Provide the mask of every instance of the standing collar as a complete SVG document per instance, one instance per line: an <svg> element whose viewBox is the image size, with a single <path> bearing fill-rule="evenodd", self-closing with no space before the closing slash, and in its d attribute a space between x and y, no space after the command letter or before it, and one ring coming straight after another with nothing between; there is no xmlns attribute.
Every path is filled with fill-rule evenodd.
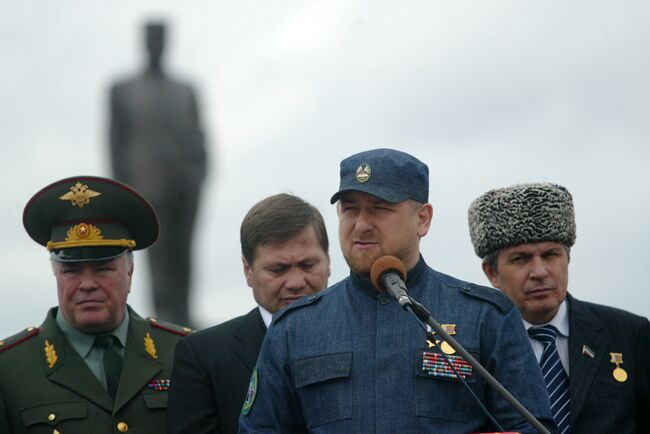
<svg viewBox="0 0 650 434"><path fill-rule="evenodd" d="M82 358L86 358L93 345L96 335L84 333L74 328L64 317L59 307L56 314L55 321L68 341ZM110 334L114 335L119 341L123 348L125 348L127 339L129 321L130 317L128 308L125 308L125 314L123 320L117 328L113 330Z"/></svg>
<svg viewBox="0 0 650 434"><path fill-rule="evenodd" d="M377 297L378 291L369 279L361 276L351 271L350 272L350 280L354 288L356 288L374 297ZM420 253L419 259L415 266L409 270L407 272L406 284L407 288L411 285L415 285L428 267L422 255Z"/></svg>

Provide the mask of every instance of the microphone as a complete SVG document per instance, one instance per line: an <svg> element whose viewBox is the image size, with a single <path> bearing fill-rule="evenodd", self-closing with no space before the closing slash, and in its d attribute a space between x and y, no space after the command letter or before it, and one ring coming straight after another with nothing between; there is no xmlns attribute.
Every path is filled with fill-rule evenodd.
<svg viewBox="0 0 650 434"><path fill-rule="evenodd" d="M412 306L412 301L408 295L404 280L406 280L406 269L401 260L393 256L387 255L379 258L374 262L371 268L371 281L376 288L381 292L388 292L391 296L395 298L402 307Z"/></svg>

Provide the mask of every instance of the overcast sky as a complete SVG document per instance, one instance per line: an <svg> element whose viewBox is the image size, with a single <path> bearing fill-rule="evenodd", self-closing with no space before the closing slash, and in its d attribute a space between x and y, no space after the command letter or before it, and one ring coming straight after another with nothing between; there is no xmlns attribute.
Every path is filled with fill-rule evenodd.
<svg viewBox="0 0 650 434"><path fill-rule="evenodd" d="M650 270L650 200L650 85L650 4L646 1L440 1L336 0L136 2L70 1L45 2L0 0L0 59L0 139L2 143L0 229L2 266L0 338L41 323L48 308L58 301L46 250L29 239L22 226L22 209L31 195L50 182L73 175L111 175L107 159L107 88L112 81L137 72L143 66L141 26L147 18L165 18L170 26L166 64L171 75L194 84L199 92L203 123L210 142L211 169L197 226L193 307L200 323L206 326L249 311L255 304L243 277L238 236L241 220L252 204L273 193L292 192L315 204L325 216L331 239L332 284L349 274L338 245L336 212L328 199L338 186L339 160L353 153L377 147L393 147L413 154L429 165L434 222L420 249L429 264L440 271L481 284L488 284L471 244L467 226L468 203L487 190L523 182L555 182L565 185L574 196L578 239L571 255L569 291L578 298L608 304L646 316L650 314L646 273ZM152 315L145 256L136 254L136 273L130 302L141 315Z"/></svg>

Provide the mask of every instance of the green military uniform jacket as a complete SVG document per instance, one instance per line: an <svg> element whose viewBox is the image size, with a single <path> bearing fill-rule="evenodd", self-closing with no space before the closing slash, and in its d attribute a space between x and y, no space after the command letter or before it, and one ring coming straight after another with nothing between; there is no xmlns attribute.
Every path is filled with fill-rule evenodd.
<svg viewBox="0 0 650 434"><path fill-rule="evenodd" d="M190 330L151 319L144 320L128 307L130 318L122 371L115 402L64 336L55 321L57 307L50 310L42 326L28 329L2 342L0 346L0 434L54 433L65 434L102 434L126 432L130 434L166 434L166 412L168 391L176 342Z"/></svg>

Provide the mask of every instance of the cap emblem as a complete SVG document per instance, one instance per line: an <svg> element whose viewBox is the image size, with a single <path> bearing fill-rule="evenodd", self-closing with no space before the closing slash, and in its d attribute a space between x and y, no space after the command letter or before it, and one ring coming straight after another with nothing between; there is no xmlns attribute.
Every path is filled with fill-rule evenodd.
<svg viewBox="0 0 650 434"><path fill-rule="evenodd" d="M362 163L357 169L356 174L356 179L358 183L364 183L368 181L371 177L371 173L372 171L370 165L366 163Z"/></svg>
<svg viewBox="0 0 650 434"><path fill-rule="evenodd" d="M58 198L61 200L67 200L71 202L74 207L82 208L89 203L90 203L90 199L101 195L101 193L89 189L87 185L77 182L74 186L70 187L70 191L63 195Z"/></svg>

